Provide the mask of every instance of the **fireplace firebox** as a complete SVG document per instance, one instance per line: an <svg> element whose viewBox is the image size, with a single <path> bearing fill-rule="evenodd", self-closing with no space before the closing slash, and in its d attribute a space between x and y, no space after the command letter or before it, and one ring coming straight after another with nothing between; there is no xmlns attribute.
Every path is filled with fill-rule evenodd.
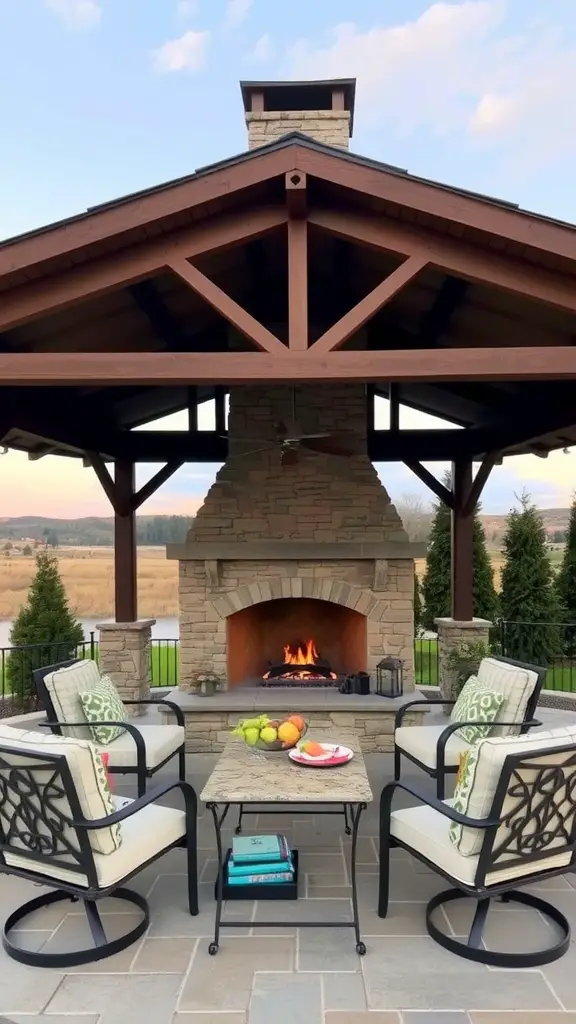
<svg viewBox="0 0 576 1024"><path fill-rule="evenodd" d="M270 685L337 685L342 678L351 673L366 670L367 634L367 621L365 616L354 610L323 600L303 598L284 598L259 603L230 615L227 620L227 674L229 686L248 683Z"/></svg>

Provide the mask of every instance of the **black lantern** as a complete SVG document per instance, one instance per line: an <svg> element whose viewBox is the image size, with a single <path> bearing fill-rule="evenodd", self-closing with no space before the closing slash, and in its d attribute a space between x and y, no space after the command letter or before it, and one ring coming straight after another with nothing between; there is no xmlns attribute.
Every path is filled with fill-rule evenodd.
<svg viewBox="0 0 576 1024"><path fill-rule="evenodd" d="M397 698L403 696L403 661L399 659L391 657L386 657L379 662L376 668L376 691L377 695L390 698Z"/></svg>

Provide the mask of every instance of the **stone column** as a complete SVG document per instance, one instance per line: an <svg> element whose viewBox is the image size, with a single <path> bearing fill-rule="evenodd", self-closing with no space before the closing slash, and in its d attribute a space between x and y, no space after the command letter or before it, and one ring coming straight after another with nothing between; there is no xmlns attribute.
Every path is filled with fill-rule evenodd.
<svg viewBox="0 0 576 1024"><path fill-rule="evenodd" d="M99 666L101 673L109 675L123 699L146 699L150 697L151 670L150 658L151 650L151 629L156 620L150 619L134 622L123 623L117 622L99 624L96 628L100 631L99 652ZM146 713L146 707L130 709L131 715L141 715Z"/></svg>
<svg viewBox="0 0 576 1024"><path fill-rule="evenodd" d="M476 644L482 643L488 648L489 640L489 631L493 624L488 620L477 618L466 621L461 621L448 617L434 619L438 632L439 666L439 683L440 695L448 700L453 699L453 682L450 671L446 666L448 652L459 643Z"/></svg>

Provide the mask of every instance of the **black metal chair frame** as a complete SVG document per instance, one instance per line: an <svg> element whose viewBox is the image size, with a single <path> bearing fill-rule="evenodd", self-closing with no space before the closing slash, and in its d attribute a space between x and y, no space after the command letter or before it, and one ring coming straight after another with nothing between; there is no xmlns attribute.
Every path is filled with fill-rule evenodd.
<svg viewBox="0 0 576 1024"><path fill-rule="evenodd" d="M445 765L445 748L452 734L467 725L479 725L478 721L449 723L438 738L436 750L436 767L432 768L398 746L394 739L394 781L400 781L403 756L436 780L436 794L439 801L445 798L445 776L458 773L458 766ZM494 655L494 660L537 673L537 682L527 704L523 720L519 722L502 720L494 725L519 725L521 734L541 724L535 717L537 705L547 672L545 668L505 657ZM394 732L401 727L406 714L417 706L438 706L453 707L457 701L440 698L425 698L408 702L397 712L394 725Z"/></svg>
<svg viewBox="0 0 576 1024"><path fill-rule="evenodd" d="M88 724L85 720L72 723L62 723L58 721L55 709L45 682L45 675L58 670L79 663L79 659L73 659L32 670L40 703L47 715L47 721L43 725L49 728L56 735L65 735L66 726L85 727L104 725L121 727L132 736L136 749L136 767L114 767L110 765L107 770L110 775L137 775L137 796L143 796L146 792L147 779L151 778L173 758L178 756L179 770L178 776L181 782L185 780L186 767L185 754L185 742L155 767L148 768L146 762L146 747L144 738L138 727L129 722L93 722ZM185 720L181 708L173 702L163 698L151 699L123 700L124 705L138 705L165 706L174 714L177 725L185 729Z"/></svg>
<svg viewBox="0 0 576 1024"><path fill-rule="evenodd" d="M491 966L510 968L530 968L549 963L561 957L570 946L570 925L565 916L555 907L530 893L517 891L514 886L531 884L576 870L576 773L567 781L563 768L576 764L576 746L571 744L553 749L553 754L573 754L565 765L542 763L547 751L529 754L511 754L506 757L488 818L471 818L456 811L452 806L399 781L391 782L383 788L380 801L380 847L378 915L383 918L387 916L389 898L391 848L402 848L452 884L451 888L434 896L426 906L426 926L431 938L446 949L465 958ZM448 873L416 849L391 836L390 829L393 797L399 788L457 824L483 830L484 834L473 886L468 885ZM561 934L557 942L543 950L521 953L488 950L482 946L484 928L491 901L495 898L521 904L539 912L558 926ZM477 906L467 941L448 935L437 926L433 913L446 903L467 898L476 899ZM564 866L527 874L499 884L486 886L486 877L493 871L554 857L564 852L570 852L570 862ZM570 812L563 817L553 799L559 794L572 805ZM510 839L495 846L497 831L502 824L508 824ZM517 797L519 801L509 813L502 815L505 796ZM519 773L523 770L535 771L534 784L529 788ZM554 837L565 837L565 845L544 849ZM506 851L512 854L505 862L499 859ZM537 831L528 832L529 823L537 825ZM540 799L535 810L533 799L534 792Z"/></svg>
<svg viewBox="0 0 576 1024"><path fill-rule="evenodd" d="M188 901L190 915L198 915L197 848L197 794L190 784L180 780L155 789L112 814L97 820L84 819L66 756L41 752L16 750L4 741L0 746L0 874L13 875L56 890L28 901L10 914L4 924L2 935L3 946L10 958L29 966L62 969L98 961L126 949L143 934L149 925L150 915L147 899L124 886L127 881L170 849L183 848L187 849ZM109 827L127 819L175 789L180 789L184 797L186 828L186 835L142 863L118 883L104 888L99 886L89 832ZM24 949L13 942L11 934L33 912L66 899L83 903L94 945L83 950L63 953L46 953ZM96 902L106 897L118 899L137 907L142 913L142 920L124 936L108 941ZM34 871L34 862L40 860L48 867L62 868L87 878L88 887L58 880L46 872ZM7 853L31 860L30 870L5 863ZM68 820L53 804L62 797L67 800L72 816ZM16 766L4 760L5 754L16 754L32 763ZM64 826L74 829L77 846L64 837ZM36 776L52 772L48 780L43 782Z"/></svg>

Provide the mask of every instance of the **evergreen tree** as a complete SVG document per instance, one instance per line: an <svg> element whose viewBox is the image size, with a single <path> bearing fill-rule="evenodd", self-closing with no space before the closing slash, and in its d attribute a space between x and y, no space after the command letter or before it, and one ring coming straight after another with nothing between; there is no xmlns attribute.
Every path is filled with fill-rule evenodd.
<svg viewBox="0 0 576 1024"><path fill-rule="evenodd" d="M562 563L557 578L557 587L564 619L569 623L576 623L576 496L574 496L571 508L566 544Z"/></svg>
<svg viewBox="0 0 576 1024"><path fill-rule="evenodd" d="M504 623L503 644L505 655L536 664L546 665L561 654L562 642L562 631L557 624L562 616L552 568L546 545L546 534L540 514L528 495L524 494L520 501L520 508L509 513L503 547L505 559L501 577L501 606Z"/></svg>
<svg viewBox="0 0 576 1024"><path fill-rule="evenodd" d="M419 580L416 571L414 571L414 598L413 603L414 625L415 632L421 626L422 620L422 603Z"/></svg>
<svg viewBox="0 0 576 1024"><path fill-rule="evenodd" d="M64 587L59 574L57 559L46 552L40 552L36 558L36 573L31 585L27 601L14 622L10 635L10 643L16 648L28 645L40 645L28 650L13 650L8 657L6 670L8 686L12 693L25 699L34 696L35 692L32 670L41 666L72 658L84 638L82 626L70 611Z"/></svg>
<svg viewBox="0 0 576 1024"><path fill-rule="evenodd" d="M451 613L451 511L444 503L439 501L436 506L430 534L426 568L422 586L422 594L424 605L422 624L426 629L435 630L434 620L439 617L449 617ZM480 505L477 505L474 513L473 534L473 592L475 617L483 618L492 621L497 617L499 609L498 596L495 589L491 560L486 545L485 532L479 517ZM451 474L446 474L443 482L446 487L451 488Z"/></svg>

